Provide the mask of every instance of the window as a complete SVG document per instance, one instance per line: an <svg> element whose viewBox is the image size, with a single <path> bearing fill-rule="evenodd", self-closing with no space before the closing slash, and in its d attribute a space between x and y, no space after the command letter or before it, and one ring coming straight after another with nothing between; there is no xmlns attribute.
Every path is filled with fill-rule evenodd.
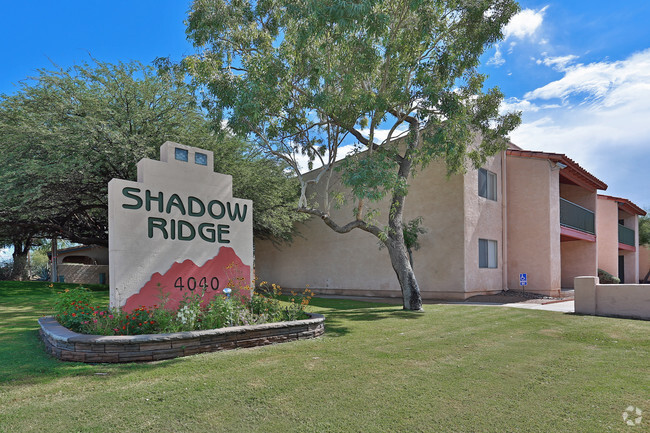
<svg viewBox="0 0 650 433"><path fill-rule="evenodd" d="M498 246L497 241L493 240L479 239L479 268L497 268L498 260Z"/></svg>
<svg viewBox="0 0 650 433"><path fill-rule="evenodd" d="M479 196L495 201L497 200L497 175L494 173L485 169L481 168L478 173L478 186Z"/></svg>
<svg viewBox="0 0 650 433"><path fill-rule="evenodd" d="M202 165L207 166L207 155L203 153L196 152L195 155L195 163L199 165Z"/></svg>
<svg viewBox="0 0 650 433"><path fill-rule="evenodd" d="M181 161L188 162L188 150L179 148L175 148L175 159Z"/></svg>

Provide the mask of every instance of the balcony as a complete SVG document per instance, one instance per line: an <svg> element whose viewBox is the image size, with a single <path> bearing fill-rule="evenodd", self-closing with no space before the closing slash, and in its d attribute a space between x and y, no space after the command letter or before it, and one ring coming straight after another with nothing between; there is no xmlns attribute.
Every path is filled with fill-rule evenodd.
<svg viewBox="0 0 650 433"><path fill-rule="evenodd" d="M595 235L595 217L594 212L560 197L560 224L562 226L592 235ZM619 237L620 235L620 227L619 229Z"/></svg>
<svg viewBox="0 0 650 433"><path fill-rule="evenodd" d="M618 226L618 240L619 244L629 245L627 246L635 247L635 231L620 224Z"/></svg>

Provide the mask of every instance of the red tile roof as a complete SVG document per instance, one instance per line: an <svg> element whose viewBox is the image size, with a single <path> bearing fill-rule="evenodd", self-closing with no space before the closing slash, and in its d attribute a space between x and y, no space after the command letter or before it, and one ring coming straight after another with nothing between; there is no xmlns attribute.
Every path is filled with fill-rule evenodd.
<svg viewBox="0 0 650 433"><path fill-rule="evenodd" d="M635 214L639 215L644 216L646 215L646 211L639 207L628 199L608 195L598 194L599 199L600 198L616 201L621 209L631 214Z"/></svg>
<svg viewBox="0 0 650 433"><path fill-rule="evenodd" d="M606 190L608 185L594 176L570 158L563 154L524 150L520 149L507 149L507 155L541 159L545 159L555 163L560 163L566 166L560 173L561 177L584 188L592 190Z"/></svg>

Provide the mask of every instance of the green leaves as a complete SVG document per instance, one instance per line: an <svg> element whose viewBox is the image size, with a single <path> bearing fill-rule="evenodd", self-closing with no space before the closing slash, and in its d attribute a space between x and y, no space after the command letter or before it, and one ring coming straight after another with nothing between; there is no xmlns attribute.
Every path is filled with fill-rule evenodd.
<svg viewBox="0 0 650 433"><path fill-rule="evenodd" d="M646 215L644 216L640 216L638 225L639 235L639 245L643 245L650 246L650 216Z"/></svg>
<svg viewBox="0 0 650 433"><path fill-rule="evenodd" d="M290 211L297 197L298 185L283 172L286 166L275 160L260 157L245 141L225 135L214 134L211 126L198 104L194 87L184 82L184 75L172 68L158 70L137 62L110 64L97 61L67 69L43 70L13 95L2 95L0 102L0 227L10 227L24 234L55 235L79 242L107 244L107 184L113 178L136 180L136 163L143 158L158 159L159 145L168 140L212 150L215 155L215 169L234 176L235 195L255 200L254 226L256 233L264 235L273 234L283 238L290 235L292 221L301 218ZM0 239L7 236L0 231Z"/></svg>
<svg viewBox="0 0 650 433"><path fill-rule="evenodd" d="M355 198L360 200L365 199L376 202L381 200L390 192L401 187L401 180L397 174L397 163L393 160L384 152L376 152L372 156L361 154L349 157L341 161L335 169L341 172L341 177L344 185L350 188L352 193Z"/></svg>
<svg viewBox="0 0 650 433"><path fill-rule="evenodd" d="M515 0L290 0L272 0L257 2L242 0L198 0L193 3L188 24L188 35L200 50L200 54L185 59L184 63L198 82L210 92L211 115L218 119L229 118L229 128L243 134L250 134L263 151L282 157L295 171L302 183L301 211L305 212L318 204L308 203L306 186L323 181L331 189L324 194L339 198L347 190L358 205L352 214L358 221L366 203L391 198L389 220L400 220L409 178L413 171L435 160L444 162L450 174L464 171L468 165L478 166L507 145L506 135L519 123L519 113L500 115L498 109L502 96L498 89L484 89L485 77L477 73L476 68L485 49L501 38L503 27L519 9ZM340 147L353 144L359 148L354 157L334 164ZM343 190L335 191L331 182L334 165L341 174ZM301 176L299 163L305 156L309 170L316 168L313 175ZM406 137L396 142L390 141L407 127ZM319 169L311 163L321 160L325 168ZM324 196L325 213L332 201Z"/></svg>

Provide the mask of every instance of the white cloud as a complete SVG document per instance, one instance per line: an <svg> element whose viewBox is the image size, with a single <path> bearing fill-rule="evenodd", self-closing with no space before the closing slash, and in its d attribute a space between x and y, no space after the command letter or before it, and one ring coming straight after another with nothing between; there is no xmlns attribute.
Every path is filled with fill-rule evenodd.
<svg viewBox="0 0 650 433"><path fill-rule="evenodd" d="M303 173L310 171L309 166L309 160L308 156L300 154L295 154L294 157L298 165L300 172ZM336 159L338 161L353 153L355 148L354 145L343 145L345 146L340 146L337 152ZM313 162L313 168L311 169L316 169L322 167L320 161L317 157ZM322 158L327 161L328 156L327 154Z"/></svg>
<svg viewBox="0 0 650 433"><path fill-rule="evenodd" d="M503 59L500 47L500 44L496 44L495 48L495 52L494 56L489 59L487 63L488 65L495 66L499 67L505 63L505 59Z"/></svg>
<svg viewBox="0 0 650 433"><path fill-rule="evenodd" d="M529 38L535 35L541 27L545 13L548 8L548 5L539 10L524 9L514 16L504 28L504 41L512 37L520 39Z"/></svg>
<svg viewBox="0 0 650 433"><path fill-rule="evenodd" d="M387 139L390 129L377 129L374 131L375 143L381 144ZM391 139L393 140L399 137L405 133L408 132L408 128L404 126L399 126L401 127L396 128L392 135ZM369 138L370 129L361 129L360 132L364 137Z"/></svg>
<svg viewBox="0 0 650 433"><path fill-rule="evenodd" d="M575 55L571 55L552 57L548 57L546 53L541 54L545 57L542 59L536 59L536 62L538 65L543 64L546 66L551 67L557 71L562 72L567 70L567 66L579 57Z"/></svg>
<svg viewBox="0 0 650 433"><path fill-rule="evenodd" d="M541 28L548 5L538 10L530 9L525 9L514 15L504 28L503 33L504 35L502 43L510 40L508 52L510 55L517 43L511 39L517 39L521 40L535 38ZM487 64L498 67L504 64L505 60L501 51L501 43L495 44L495 54L488 60Z"/></svg>
<svg viewBox="0 0 650 433"><path fill-rule="evenodd" d="M524 110L522 125L510 135L514 143L527 149L564 153L610 186L606 193L629 198L642 207L650 204L650 131L650 48L632 55L626 59L617 61L603 61L586 64L567 65L575 57L549 58L548 65L564 65L563 77L525 94L523 99L509 98L502 107ZM541 105L539 101L550 101Z"/></svg>
<svg viewBox="0 0 650 433"><path fill-rule="evenodd" d="M636 87L641 89L645 88L650 81L650 49L632 55L626 60L611 62L604 61L585 65L581 64L564 67L565 76L560 79L525 94L525 99L552 99L556 98L563 99L572 95L585 94L597 99L616 99L621 97L620 92L622 88ZM623 98L623 102L631 102L628 98L638 99L629 93L627 98ZM572 56L564 56L568 58Z"/></svg>
<svg viewBox="0 0 650 433"><path fill-rule="evenodd" d="M529 112L537 112L540 107L527 100L521 100L517 98L513 97L505 100L501 103L500 109L500 113L504 113L516 111Z"/></svg>
<svg viewBox="0 0 650 433"><path fill-rule="evenodd" d="M337 152L336 161L340 160L350 155L355 152L355 144L347 144L349 145L340 146ZM309 160L307 156L299 154L295 154L294 157L298 164L301 174L310 171L308 164ZM381 143L388 138L388 135L391 129L376 129L374 134L376 143ZM393 133L392 139L398 138L408 131L407 127L397 127ZM313 169L316 169L322 166L318 158L313 161ZM361 129L360 131L367 139L369 136L369 129ZM327 160L327 153L322 159Z"/></svg>

